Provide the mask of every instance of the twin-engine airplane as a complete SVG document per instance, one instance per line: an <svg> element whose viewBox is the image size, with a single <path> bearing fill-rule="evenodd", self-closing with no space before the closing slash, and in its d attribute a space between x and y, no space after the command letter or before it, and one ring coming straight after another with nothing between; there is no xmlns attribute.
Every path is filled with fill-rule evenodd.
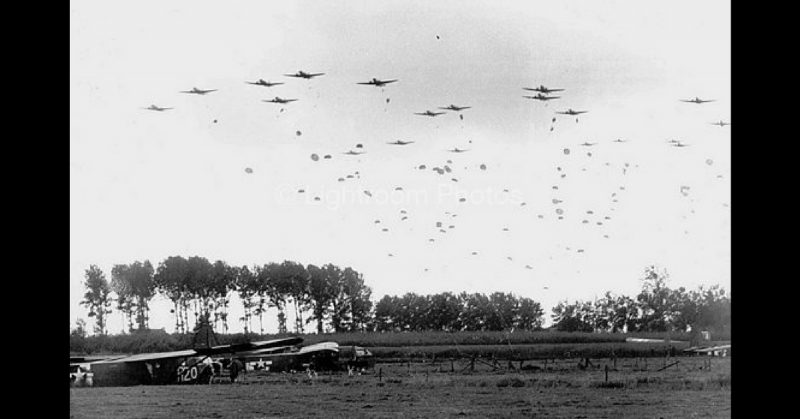
<svg viewBox="0 0 800 419"><path fill-rule="evenodd" d="M161 112L172 109L174 108L169 107L171 108L160 107L153 104L148 107L142 109L148 110Z"/></svg>
<svg viewBox="0 0 800 419"><path fill-rule="evenodd" d="M324 73L307 73L303 71L298 71L297 73L293 74L284 74L284 76L291 77L310 79L314 77L320 76L326 74Z"/></svg>
<svg viewBox="0 0 800 419"><path fill-rule="evenodd" d="M533 96L523 95L524 98L545 101L549 100L558 99L561 97L559 96L546 96L540 93L538 94Z"/></svg>
<svg viewBox="0 0 800 419"><path fill-rule="evenodd" d="M266 81L262 79L256 80L258 81L252 82L246 81L245 83L253 85L257 85L261 86L270 87L277 85L281 85L285 83L277 82L272 82Z"/></svg>
<svg viewBox="0 0 800 419"><path fill-rule="evenodd" d="M385 85L391 83L399 81L397 79L389 80L380 80L376 78L372 78L370 81L366 82L359 82L355 84L366 85L372 85L377 87L381 87Z"/></svg>
<svg viewBox="0 0 800 419"><path fill-rule="evenodd" d="M572 116L577 115L589 112L587 111L577 111L571 109L571 108L566 111L560 112L556 112L557 114L574 115Z"/></svg>
<svg viewBox="0 0 800 419"><path fill-rule="evenodd" d="M553 92L557 92L565 90L563 89L550 89L542 85L538 86L540 87L530 88L523 88L523 90L534 91L546 94Z"/></svg>
<svg viewBox="0 0 800 419"><path fill-rule="evenodd" d="M190 90L186 91L181 91L178 93L193 94L204 95L211 92L217 91L219 89L214 89L204 90L194 87Z"/></svg>
<svg viewBox="0 0 800 419"><path fill-rule="evenodd" d="M704 103L713 102L716 100L704 100L697 97L693 98L695 99L684 100L682 99L679 101L690 103L700 104Z"/></svg>
<svg viewBox="0 0 800 419"><path fill-rule="evenodd" d="M459 111L471 108L470 106L466 106L462 107L452 104L446 107L439 107L439 109L457 111Z"/></svg>
<svg viewBox="0 0 800 419"><path fill-rule="evenodd" d="M434 117L438 115L444 114L446 112L433 112L429 110L424 111L426 112L418 113L414 113L417 115L425 116Z"/></svg>
<svg viewBox="0 0 800 419"><path fill-rule="evenodd" d="M286 104L290 102L296 101L299 99L284 99L276 96L274 99L268 100L261 100L264 102L275 103Z"/></svg>

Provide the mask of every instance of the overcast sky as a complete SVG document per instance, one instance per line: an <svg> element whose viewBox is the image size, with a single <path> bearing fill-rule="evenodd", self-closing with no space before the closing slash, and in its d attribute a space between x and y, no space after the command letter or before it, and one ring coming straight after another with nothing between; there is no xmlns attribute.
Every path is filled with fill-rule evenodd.
<svg viewBox="0 0 800 419"><path fill-rule="evenodd" d="M70 324L88 313L81 305L85 269L95 263L109 278L112 265L148 259L156 266L169 255L200 256L240 266L284 261L349 266L363 273L376 301L385 294L510 291L542 302L547 314L558 300L591 299L607 291L635 295L644 268L652 263L668 270L672 287L720 284L730 290L730 129L709 124L720 119L730 123L730 2L554 1L459 1L113 2L74 0L70 4ZM168 304L160 297L154 300L151 327L173 330ZM523 87L565 88L549 103L525 99ZM432 118L413 114L451 104L473 108ZM400 80L382 88L354 84L374 78ZM326 74L310 80L284 77L299 70ZM285 84L268 88L244 84L260 78ZM194 87L219 90L204 96L177 93ZM286 105L261 102L276 96L300 99ZM578 118L554 113L569 108L589 111ZM700 105L678 101L696 97L717 101ZM151 104L175 108L161 113L142 109ZM120 332L120 316L113 314L109 331ZM343 155L360 143L366 155ZM385 144L399 139L415 142L404 147ZM671 147L668 139L678 139L690 147ZM451 172L440 175L430 169L447 165ZM242 311L237 303L230 317L235 320ZM266 330L276 331L273 312ZM470 150L459 154L445 151L454 147Z"/></svg>

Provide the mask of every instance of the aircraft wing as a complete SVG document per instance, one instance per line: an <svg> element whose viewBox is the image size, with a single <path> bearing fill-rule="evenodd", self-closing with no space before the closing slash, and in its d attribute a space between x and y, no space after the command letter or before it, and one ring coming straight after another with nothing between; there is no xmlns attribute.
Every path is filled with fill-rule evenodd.
<svg viewBox="0 0 800 419"><path fill-rule="evenodd" d="M308 76L313 77L324 75L326 74L324 73L311 73L309 74L308 75Z"/></svg>
<svg viewBox="0 0 800 419"><path fill-rule="evenodd" d="M237 344L215 346L210 348L196 350L197 353L201 355L211 355L235 353L270 348L293 345L296 345L302 343L303 339L299 337L292 337L288 338L278 339L263 341L249 342Z"/></svg>
<svg viewBox="0 0 800 419"><path fill-rule="evenodd" d="M108 359L96 362L98 364L121 363L127 363L147 361L194 356L198 355L198 351L190 350L177 351L153 353L146 353Z"/></svg>
<svg viewBox="0 0 800 419"><path fill-rule="evenodd" d="M731 349L731 344L715 346L710 347L696 348L692 348L687 349L687 351L691 349L692 352L699 353L706 353L716 351L726 350Z"/></svg>
<svg viewBox="0 0 800 419"><path fill-rule="evenodd" d="M319 343L303 347L298 351L298 354L302 354L307 353L323 351L332 351L337 352L339 351L339 347L338 343L334 342L322 342Z"/></svg>
<svg viewBox="0 0 800 419"><path fill-rule="evenodd" d="M197 356L205 356L234 353L266 348L293 345L301 343L303 339L298 337L287 338L227 345L221 345L203 349L192 349L177 351L138 354L116 358L107 359L96 362L100 364L113 363L129 363L188 357Z"/></svg>
<svg viewBox="0 0 800 419"><path fill-rule="evenodd" d="M355 84L364 85L373 85L377 83L369 82L358 82Z"/></svg>

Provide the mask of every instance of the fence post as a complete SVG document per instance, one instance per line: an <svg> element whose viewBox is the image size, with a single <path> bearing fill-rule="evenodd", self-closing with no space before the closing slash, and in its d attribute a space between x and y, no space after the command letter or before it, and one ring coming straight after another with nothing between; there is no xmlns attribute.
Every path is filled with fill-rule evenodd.
<svg viewBox="0 0 800 419"><path fill-rule="evenodd" d="M607 364L605 366L605 382L608 382L608 374L609 368Z"/></svg>
<svg viewBox="0 0 800 419"><path fill-rule="evenodd" d="M382 368L379 368L379 382L383 381L382 380Z"/></svg>

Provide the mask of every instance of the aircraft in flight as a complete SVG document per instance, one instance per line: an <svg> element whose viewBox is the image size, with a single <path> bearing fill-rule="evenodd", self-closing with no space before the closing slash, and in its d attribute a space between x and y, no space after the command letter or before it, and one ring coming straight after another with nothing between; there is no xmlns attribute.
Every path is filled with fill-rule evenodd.
<svg viewBox="0 0 800 419"><path fill-rule="evenodd" d="M341 154L352 155L359 155L367 153L365 152L357 152L355 151L351 150L349 151Z"/></svg>
<svg viewBox="0 0 800 419"><path fill-rule="evenodd" d="M168 110L173 109L175 108L167 108L159 107L153 104L148 107L142 109L161 112Z"/></svg>
<svg viewBox="0 0 800 419"><path fill-rule="evenodd" d="M386 144L397 145L406 145L412 143L414 143L414 141L406 141L398 140L394 142L389 142Z"/></svg>
<svg viewBox="0 0 800 419"><path fill-rule="evenodd" d="M524 98L544 101L561 98L560 97L552 96L547 96L540 93L534 96L523 95Z"/></svg>
<svg viewBox="0 0 800 419"><path fill-rule="evenodd" d="M450 152L460 153L465 152L470 150L466 149L460 149L456 147L456 148L450 150L446 150Z"/></svg>
<svg viewBox="0 0 800 419"><path fill-rule="evenodd" d="M462 110L472 108L468 106L466 107L460 107L453 104L448 105L450 106L444 107L439 107L439 109L447 110L460 111Z"/></svg>
<svg viewBox="0 0 800 419"><path fill-rule="evenodd" d="M193 94L204 95L211 92L217 91L218 89L203 90L195 87L194 86L191 90L187 91L180 91L180 93Z"/></svg>
<svg viewBox="0 0 800 419"><path fill-rule="evenodd" d="M310 79L314 77L320 76L326 74L324 73L307 73L303 71L298 71L297 73L293 74L284 74L284 76L291 77Z"/></svg>
<svg viewBox="0 0 800 419"><path fill-rule="evenodd" d="M587 113L589 111L577 111L571 109L571 108L566 111L560 112L556 112L557 114L574 115L578 115L583 113Z"/></svg>
<svg viewBox="0 0 800 419"><path fill-rule="evenodd" d="M398 81L397 79L389 80L380 80L376 78L371 78L373 79L367 82L359 82L355 84L366 85L373 85L377 87L381 87L387 84L392 83Z"/></svg>
<svg viewBox="0 0 800 419"><path fill-rule="evenodd" d="M524 90L540 92L541 93L547 94L553 92L557 92L565 90L563 89L550 89L542 85L538 86L540 87L530 88L523 88Z"/></svg>
<svg viewBox="0 0 800 419"><path fill-rule="evenodd" d="M299 99L284 99L277 96L273 99L269 100L261 100L264 102L276 103L285 104L293 101L297 101Z"/></svg>
<svg viewBox="0 0 800 419"><path fill-rule="evenodd" d="M420 113L415 113L416 115L420 115L425 116L434 117L438 115L444 114L446 112L433 112L429 110L424 111L426 112Z"/></svg>
<svg viewBox="0 0 800 419"><path fill-rule="evenodd" d="M712 102L716 100L704 100L697 97L693 98L695 99L684 100L682 99L679 101L690 103L700 104L705 103Z"/></svg>
<svg viewBox="0 0 800 419"><path fill-rule="evenodd" d="M622 143L627 142L627 140L617 139L612 142Z"/></svg>
<svg viewBox="0 0 800 419"><path fill-rule="evenodd" d="M721 120L717 122L713 122L709 124L716 125L722 127L726 126L727 125L731 125L731 123L726 123Z"/></svg>
<svg viewBox="0 0 800 419"><path fill-rule="evenodd" d="M675 147L686 147L690 145L688 144L686 144L679 141L674 141L671 145Z"/></svg>
<svg viewBox="0 0 800 419"><path fill-rule="evenodd" d="M277 82L272 82L266 81L262 79L257 80L259 81L253 82L246 81L247 84L263 86L267 87L271 87L277 85L281 85L285 83Z"/></svg>
<svg viewBox="0 0 800 419"><path fill-rule="evenodd" d="M590 147L589 146L597 145L596 144L598 143L593 143L585 142L579 145Z"/></svg>

